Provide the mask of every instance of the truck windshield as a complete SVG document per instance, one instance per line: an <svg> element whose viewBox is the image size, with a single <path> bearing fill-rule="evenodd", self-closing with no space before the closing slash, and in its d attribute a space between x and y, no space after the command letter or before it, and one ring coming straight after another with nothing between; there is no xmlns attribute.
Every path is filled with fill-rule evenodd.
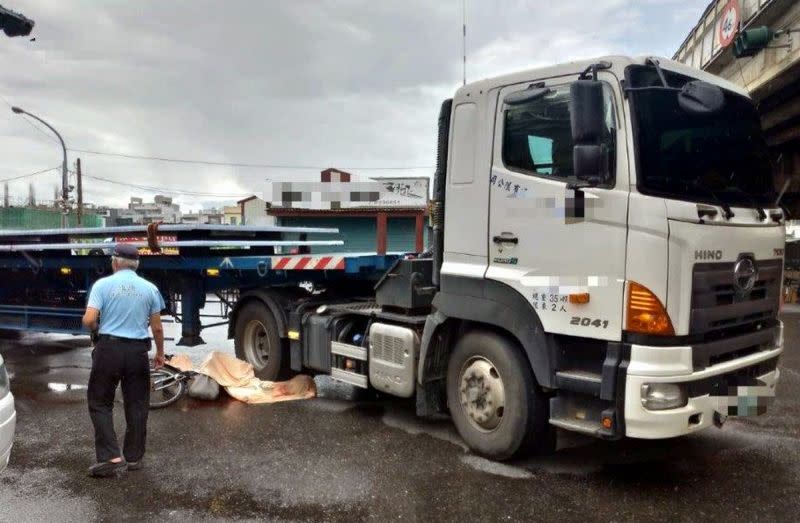
<svg viewBox="0 0 800 523"><path fill-rule="evenodd" d="M775 204L776 194L768 151L760 127L759 117L751 100L725 89L725 104L721 111L710 115L691 115L679 107L677 93L671 90L647 89L630 91L638 154L637 188L641 193L699 202L745 206L771 206ZM630 66L625 73L629 87L663 86L653 66ZM693 78L664 70L665 77L670 87L681 87Z"/></svg>

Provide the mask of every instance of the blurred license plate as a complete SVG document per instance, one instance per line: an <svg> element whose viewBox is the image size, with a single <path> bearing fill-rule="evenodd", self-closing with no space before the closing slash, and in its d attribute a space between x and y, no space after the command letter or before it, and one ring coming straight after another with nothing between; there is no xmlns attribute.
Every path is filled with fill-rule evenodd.
<svg viewBox="0 0 800 523"><path fill-rule="evenodd" d="M764 414L770 404L774 401L775 393L775 386L766 384L758 380L734 380L725 384L718 384L711 396L717 403L715 409L719 414L730 416L754 416ZM737 381L745 381L745 383L737 383Z"/></svg>

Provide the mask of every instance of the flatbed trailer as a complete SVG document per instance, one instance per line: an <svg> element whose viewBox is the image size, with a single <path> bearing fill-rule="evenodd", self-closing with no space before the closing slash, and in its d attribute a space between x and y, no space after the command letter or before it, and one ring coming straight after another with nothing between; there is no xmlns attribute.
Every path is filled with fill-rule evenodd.
<svg viewBox="0 0 800 523"><path fill-rule="evenodd" d="M296 290L299 284L337 286L346 281L353 286L353 278L365 285L377 280L399 255L366 253L321 254L280 254L280 250L295 249L302 252L316 246L342 246L335 228L162 224L157 229L155 238L161 253L153 253L148 247L146 226L33 230L0 230L0 329L7 330L86 334L81 322L89 290L96 280L111 273L110 253L118 240L143 248L138 273L158 286L165 300L166 310L162 313L174 316L183 325L178 345L192 346L204 343L200 332L205 328L227 323L243 295L246 299L250 292L291 287ZM216 295L220 301L220 322L203 325L200 315L208 295ZM308 234L331 236L329 240L305 240Z"/></svg>

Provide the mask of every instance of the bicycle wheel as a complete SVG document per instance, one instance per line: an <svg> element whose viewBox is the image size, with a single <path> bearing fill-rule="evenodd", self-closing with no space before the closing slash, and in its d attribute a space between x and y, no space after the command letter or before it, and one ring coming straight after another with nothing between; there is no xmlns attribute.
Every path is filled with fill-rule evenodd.
<svg viewBox="0 0 800 523"><path fill-rule="evenodd" d="M155 409L162 408L172 404L179 400L184 394L186 390L187 384L181 372L170 367L165 366L159 369L151 370L150 377L150 392L149 409Z"/></svg>

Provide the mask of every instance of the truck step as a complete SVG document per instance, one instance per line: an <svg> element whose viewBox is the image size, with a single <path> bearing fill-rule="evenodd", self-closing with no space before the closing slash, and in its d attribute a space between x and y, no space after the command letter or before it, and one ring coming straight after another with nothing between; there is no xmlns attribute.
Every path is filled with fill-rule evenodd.
<svg viewBox="0 0 800 523"><path fill-rule="evenodd" d="M337 380L362 388L368 388L368 378L364 375L336 368L331 368L331 377Z"/></svg>
<svg viewBox="0 0 800 523"><path fill-rule="evenodd" d="M583 433L597 437L604 435L604 430L602 426L599 422L591 420L567 418L551 418L549 421L550 424L563 429L575 432Z"/></svg>
<svg viewBox="0 0 800 523"><path fill-rule="evenodd" d="M599 397L601 391L602 375L588 371L575 369L576 370L564 370L556 372L556 384L559 388L570 391L579 393L588 394Z"/></svg>
<svg viewBox="0 0 800 523"><path fill-rule="evenodd" d="M331 354L338 355L362 361L367 361L367 349L356 345L347 344L340 342L333 341L331 344Z"/></svg>
<svg viewBox="0 0 800 523"><path fill-rule="evenodd" d="M613 403L591 395L563 390L559 390L556 396L550 398L550 424L563 429L587 434L605 439L616 439L623 435L622 429L617 422L619 418ZM607 426L603 427L603 420L606 420Z"/></svg>

